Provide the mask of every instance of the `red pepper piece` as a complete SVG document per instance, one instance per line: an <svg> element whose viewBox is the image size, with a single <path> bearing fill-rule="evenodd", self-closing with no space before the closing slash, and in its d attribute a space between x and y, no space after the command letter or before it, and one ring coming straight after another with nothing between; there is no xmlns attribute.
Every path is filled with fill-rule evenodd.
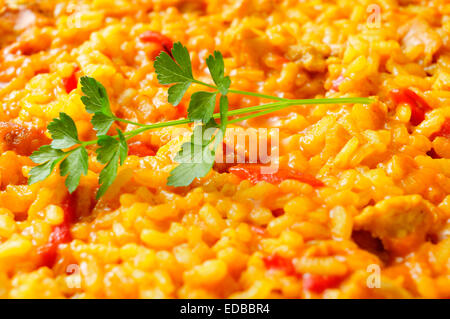
<svg viewBox="0 0 450 319"><path fill-rule="evenodd" d="M308 184L314 187L321 187L325 185L322 182L314 177L306 173L299 172L292 169L280 168L279 167L278 171L272 174L261 174L261 168L265 166L258 164L240 164L230 168L229 172L235 175L244 180L248 180L254 184L259 182L264 181L275 184L281 183L283 181L287 179L295 179Z"/></svg>
<svg viewBox="0 0 450 319"><path fill-rule="evenodd" d="M77 88L78 82L78 80L75 73L79 71L79 67L77 65L70 76L66 78L63 78L63 82L65 89L68 94L72 91Z"/></svg>
<svg viewBox="0 0 450 319"><path fill-rule="evenodd" d="M411 116L410 121L412 125L416 126L420 124L425 118L425 113L431 110L431 108L425 100L410 89L403 88L401 89L395 89L391 91L391 96L396 105L401 104L408 104L411 109Z"/></svg>
<svg viewBox="0 0 450 319"><path fill-rule="evenodd" d="M45 267L52 268L56 260L57 256L57 247L58 246L53 243L50 242L45 245L41 247L38 248L37 253L40 258L40 265Z"/></svg>
<svg viewBox="0 0 450 319"><path fill-rule="evenodd" d="M307 290L311 292L320 293L326 289L335 287L343 280L344 276L328 276L312 274L307 273L303 275L303 287Z"/></svg>
<svg viewBox="0 0 450 319"><path fill-rule="evenodd" d="M447 118L440 128L440 130L434 133L430 136L430 139L433 140L437 137L444 137L450 139L450 118Z"/></svg>
<svg viewBox="0 0 450 319"><path fill-rule="evenodd" d="M37 252L41 259L41 265L46 266L50 268L53 267L57 257L57 253L59 245L65 243L72 241L72 237L70 231L70 227L71 223L75 221L75 207L76 203L73 195L69 195L67 199L63 202L62 206L64 210L64 218L63 222L59 225L54 227L51 234L50 233L49 241L47 244L39 248Z"/></svg>
<svg viewBox="0 0 450 319"><path fill-rule="evenodd" d="M273 255L269 256L263 257L263 261L267 269L274 269L284 271L287 275L292 276L297 275L293 264L291 259L284 258L278 255Z"/></svg>
<svg viewBox="0 0 450 319"><path fill-rule="evenodd" d="M158 32L154 31L146 31L140 35L140 39L142 42L155 43L160 44L162 48L165 52L171 56L173 56L172 55L171 51L173 47L173 41L168 37Z"/></svg>
<svg viewBox="0 0 450 319"><path fill-rule="evenodd" d="M279 208L279 209L272 210L272 214L274 217L278 217L284 215L284 213L285 213L283 208Z"/></svg>

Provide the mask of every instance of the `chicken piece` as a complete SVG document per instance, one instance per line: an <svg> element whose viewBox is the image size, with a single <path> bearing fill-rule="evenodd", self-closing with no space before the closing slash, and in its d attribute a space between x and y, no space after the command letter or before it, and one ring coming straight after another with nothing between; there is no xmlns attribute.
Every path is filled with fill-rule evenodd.
<svg viewBox="0 0 450 319"><path fill-rule="evenodd" d="M432 29L426 21L419 19L414 19L402 27L399 31L402 38L402 45L403 49L407 52L412 52L415 47L419 46L423 46L423 52L425 56L424 63L425 65L429 65L432 61L433 56L439 49L442 45L442 40L438 33Z"/></svg>
<svg viewBox="0 0 450 319"><path fill-rule="evenodd" d="M375 237L379 238L387 250L397 255L403 255L409 252L425 241L427 235L431 230L438 217L437 213L431 204L426 201L419 195L409 195L405 196L398 196L386 199L379 202L374 206L368 207L359 215L355 219L355 226L356 230L364 230L368 231Z"/></svg>

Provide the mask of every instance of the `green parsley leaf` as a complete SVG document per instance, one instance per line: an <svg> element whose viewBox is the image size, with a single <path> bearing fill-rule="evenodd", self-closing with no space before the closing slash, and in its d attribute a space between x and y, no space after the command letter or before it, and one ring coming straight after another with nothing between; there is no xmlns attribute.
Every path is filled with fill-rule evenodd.
<svg viewBox="0 0 450 319"><path fill-rule="evenodd" d="M104 195L104 194L116 178L119 162L121 166L124 162L128 153L128 147L125 136L123 135L122 131L118 129L118 140L110 136L105 135L99 137L98 145L100 146L97 150L97 160L101 163L106 165L101 172L99 178L99 184L101 185L97 193L97 199Z"/></svg>
<svg viewBox="0 0 450 319"><path fill-rule="evenodd" d="M168 102L175 106L178 105L191 84L194 80L192 72L192 66L188 50L179 42L174 44L172 51L173 59L166 52L162 52L156 59L154 65L158 80L160 84L176 84L168 89Z"/></svg>
<svg viewBox="0 0 450 319"><path fill-rule="evenodd" d="M97 160L102 164L106 164L112 160L116 153L119 153L119 156L121 164L122 165L126 158L128 153L128 146L125 137L122 132L118 128L117 133L118 131L119 140L111 136L105 135L99 137L98 142L99 147L97 150Z"/></svg>
<svg viewBox="0 0 450 319"><path fill-rule="evenodd" d="M199 163L203 161L203 148L211 147L210 146L214 136L218 131L217 129L218 127L214 120L211 120L208 124L204 125L198 125L194 127L193 133L190 141L183 144L180 150L174 159L180 163Z"/></svg>
<svg viewBox="0 0 450 319"><path fill-rule="evenodd" d="M215 160L215 152L222 142L225 134L227 123L228 104L229 104L227 96L222 95L219 102L220 107L221 122L219 126L212 117L207 124L199 125L195 126L189 142L183 144L175 159L180 164L171 171L166 185L178 187L190 185L194 179L204 177L210 171L214 164Z"/></svg>
<svg viewBox="0 0 450 319"><path fill-rule="evenodd" d="M205 176L211 169L214 163L215 155L214 151L208 147L210 145L201 147L201 150L202 160L196 163L195 162L189 163L181 163L175 168L170 172L170 176L168 178L167 185L177 187L190 185L195 178L200 178Z"/></svg>
<svg viewBox="0 0 450 319"><path fill-rule="evenodd" d="M195 126L191 135L190 141L183 144L180 150L176 155L175 160L181 163L199 163L204 160L203 155L204 149L209 147L216 132L218 127L214 120L210 120L207 124L200 124Z"/></svg>
<svg viewBox="0 0 450 319"><path fill-rule="evenodd" d="M219 91L222 95L226 95L230 86L231 82L230 78L228 76L224 77L224 62L222 54L218 51L215 51L214 54L209 56L206 61L208 68L213 79Z"/></svg>
<svg viewBox="0 0 450 319"><path fill-rule="evenodd" d="M114 181L117 175L119 157L119 153L117 152L116 152L108 163L103 169L100 173L99 177L99 181L100 187L97 193L96 198L98 199L105 194L105 193Z"/></svg>
<svg viewBox="0 0 450 319"><path fill-rule="evenodd" d="M59 160L55 160L51 161L48 161L43 164L34 167L30 170L29 174L28 185L34 184L34 183L45 180L52 172Z"/></svg>
<svg viewBox="0 0 450 319"><path fill-rule="evenodd" d="M114 116L110 108L110 103L108 97L107 92L104 86L99 82L93 78L85 76L80 78L80 82L82 86L82 92L86 95L81 97L81 99L88 113L95 113L91 121L95 130L96 130L98 136L106 134L111 126L115 120Z"/></svg>
<svg viewBox="0 0 450 319"><path fill-rule="evenodd" d="M54 149L49 145L45 145L40 147L37 151L33 152L29 159L38 164L42 164L31 169L29 173L30 176L28 180L29 185L33 184L39 181L45 180L52 172L57 163L62 160L65 154L64 152L58 149Z"/></svg>
<svg viewBox="0 0 450 319"><path fill-rule="evenodd" d="M192 94L190 103L188 109L188 118L193 121L201 121L204 123L208 123L211 118L212 118L214 111L216 100L217 93L213 92L207 92L202 91Z"/></svg>
<svg viewBox="0 0 450 319"><path fill-rule="evenodd" d="M60 173L62 177L67 175L65 183L68 190L71 194L78 186L82 174L86 175L88 171L88 153L84 147L80 147L73 150L63 161L60 166Z"/></svg>
<svg viewBox="0 0 450 319"><path fill-rule="evenodd" d="M220 145L225 137L226 129L228 122L228 109L229 103L228 98L226 95L222 95L219 102L220 106L220 116L221 122L219 128L220 128L219 132L216 133L214 140L214 144L213 148L216 150Z"/></svg>
<svg viewBox="0 0 450 319"><path fill-rule="evenodd" d="M65 113L61 112L60 114L60 118L55 118L52 122L48 124L48 129L51 135L53 140L51 146L55 149L62 149L71 147L74 145L79 144L77 129L74 122L70 116Z"/></svg>
<svg viewBox="0 0 450 319"><path fill-rule="evenodd" d="M187 186L196 178L204 177L211 169L215 160L215 150L221 145L226 131L229 102L227 96L230 85L230 78L225 76L223 55L217 51L206 59L207 67L216 86L194 79L188 49L178 42L174 44L172 55L162 52L157 58L154 65L159 83L166 85L173 84L168 91L168 99L171 104L178 105L192 83L212 88L217 88L217 92L197 92L192 95L188 110L188 120L174 121L144 125L117 118L112 112L105 87L95 79L85 76L80 79L82 91L85 95L81 98L88 112L94 114L91 121L97 133L98 139L83 143L79 140L76 125L69 115L62 113L47 126L53 140L51 145L44 146L30 156L37 165L30 172L29 185L42 180L49 176L60 161L60 172L62 176L67 176L66 183L69 192L73 192L78 185L82 174L88 174L88 155L84 146L98 143L97 156L98 161L105 165L99 176L100 187L96 198L102 196L113 182L117 175L118 166L124 163L128 154L128 146L124 134L119 129L116 138L106 135L115 120L143 127L130 132L130 136L134 136L147 130L176 125L193 121L201 121L200 125L195 126L190 142L183 144L182 148L175 158L180 164L172 170L168 180L168 186ZM293 105L292 100L271 97L279 102L256 107L244 108L233 114L254 113L234 120L232 122L259 116ZM326 99L294 100L296 104L372 103L372 98L340 98ZM213 119L217 94L220 94L220 125ZM264 94L240 91L233 91L239 94L264 98L272 98ZM77 147L64 153L62 149L69 148L77 144L82 144Z"/></svg>
<svg viewBox="0 0 450 319"><path fill-rule="evenodd" d="M85 96L82 96L81 99L86 108L86 111L90 113L95 113L100 112L106 115L113 115L110 109L110 105L106 89L102 84L93 78L85 76L80 78L80 82L82 86L81 89Z"/></svg>
<svg viewBox="0 0 450 319"><path fill-rule="evenodd" d="M173 59L164 51L156 58L155 63L155 70L158 75L158 79L161 78L160 83L163 84L169 84L188 81L194 80L193 79L192 67L189 53L186 47L183 46L179 41L173 44L172 53Z"/></svg>
<svg viewBox="0 0 450 319"><path fill-rule="evenodd" d="M191 62L189 53L186 47L184 46L179 42L173 44L172 54L175 60L180 66L183 71L189 78L193 78Z"/></svg>
<svg viewBox="0 0 450 319"><path fill-rule="evenodd" d="M205 176L211 169L215 161L206 161L201 163L186 163L180 164L175 168L171 171L167 181L167 185L177 187L186 186L190 185L195 178L200 178Z"/></svg>
<svg viewBox="0 0 450 319"><path fill-rule="evenodd" d="M154 65L157 76L159 83L164 85L176 83L191 82L194 80L192 73L192 68L189 54L186 48L179 42L174 44L172 51L173 59L165 52L161 52L161 53L156 59Z"/></svg>
<svg viewBox="0 0 450 319"><path fill-rule="evenodd" d="M64 154L64 152L58 149L54 149L49 145L42 145L38 150L33 152L30 157L30 158L34 163L41 164L54 160L61 158Z"/></svg>
<svg viewBox="0 0 450 319"><path fill-rule="evenodd" d="M119 141L116 139L112 137L107 135L104 135L99 137L98 142L99 147L96 152L97 152L97 159L101 164L105 164L111 161L111 160L115 155L118 151L119 145Z"/></svg>
<svg viewBox="0 0 450 319"><path fill-rule="evenodd" d="M212 142L222 138L222 134L219 134L217 123L212 119L206 124L202 125L198 125L194 128L194 132L191 136L191 141L183 144L181 149L175 158L180 164L170 172L170 176L168 178L167 185L176 187L183 186L188 186L196 178L204 177L211 169L215 160L215 150L217 147L217 143L212 143Z"/></svg>
<svg viewBox="0 0 450 319"><path fill-rule="evenodd" d="M180 102L186 92L191 84L191 82L182 82L184 83L179 83L174 85L169 88L168 93L168 100L173 106L177 106Z"/></svg>
<svg viewBox="0 0 450 319"><path fill-rule="evenodd" d="M91 122L94 128L97 132L97 136L104 135L106 135L110 128L113 123L114 123L115 119L112 117L103 114L103 113L97 112L99 113L95 113L91 120Z"/></svg>

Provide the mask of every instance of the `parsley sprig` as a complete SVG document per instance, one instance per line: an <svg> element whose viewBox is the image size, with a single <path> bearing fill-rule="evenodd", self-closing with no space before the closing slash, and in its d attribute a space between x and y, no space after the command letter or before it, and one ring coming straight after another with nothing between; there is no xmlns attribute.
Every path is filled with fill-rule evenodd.
<svg viewBox="0 0 450 319"><path fill-rule="evenodd" d="M43 146L29 157L38 165L30 171L29 185L44 180L51 174L56 165L60 162L60 176L67 176L65 182L68 191L72 193L78 186L82 175L86 175L88 171L88 152L87 147L94 144L98 144L97 153L97 160L105 166L100 174L99 181L100 187L97 193L97 198L103 195L114 180L117 175L118 163L123 164L128 154L128 146L123 132L117 128L118 135L114 137L106 135L112 125L118 118L112 113L107 93L103 85L91 77L82 77L80 81L82 91L85 95L81 98L87 112L93 114L91 122L97 133L98 139L84 142L79 140L77 129L74 121L70 116L62 112L47 127L52 139L51 144Z"/></svg>
<svg viewBox="0 0 450 319"><path fill-rule="evenodd" d="M116 178L119 165L123 165L128 154L128 140L146 131L159 128L195 122L190 141L183 144L175 159L180 164L170 172L167 184L174 187L190 185L195 178L204 177L211 169L215 160L215 151L223 141L227 125L263 115L295 105L319 104L356 103L368 104L373 101L367 98L288 99L257 93L230 89L231 79L225 75L223 54L216 51L206 59L206 63L214 84L206 83L194 78L189 52L180 42L174 44L171 56L165 52L161 52L154 64L159 84L171 85L168 91L168 101L175 106L179 104L191 85L196 84L209 89L205 91L197 91L191 95L186 119L150 124L146 125L117 117L112 111L105 86L93 78L85 76L80 78L81 90L84 94L81 98L87 112L93 114L91 123L96 131L97 139L89 141L80 141L74 120L70 116L62 112L50 122L47 128L52 138L51 144L43 146L29 157L38 165L32 168L29 174L29 184L45 180L59 164L60 176L66 176L65 183L70 193L77 189L81 176L88 173L89 151L95 152L97 161L105 165L99 175L99 187L96 198L103 196ZM276 102L229 111L228 93L271 99ZM116 128L117 135L107 135L115 121L135 125L136 129L125 132ZM220 113L213 113L218 101ZM247 114L242 117L235 117L242 114Z"/></svg>

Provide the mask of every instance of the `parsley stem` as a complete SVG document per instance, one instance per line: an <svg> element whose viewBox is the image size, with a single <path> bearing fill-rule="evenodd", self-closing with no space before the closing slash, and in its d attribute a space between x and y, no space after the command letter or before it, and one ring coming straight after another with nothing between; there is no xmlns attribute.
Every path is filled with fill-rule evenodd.
<svg viewBox="0 0 450 319"><path fill-rule="evenodd" d="M252 92L248 92L239 90L229 89L228 92L231 93L243 95L251 96L281 101L288 101L288 99L258 93ZM217 86L209 84L199 80L194 79L192 82L198 84L217 90L218 90Z"/></svg>
<svg viewBox="0 0 450 319"><path fill-rule="evenodd" d="M289 102L290 105L295 104L323 104L352 103L356 103L367 104L373 102L373 100L369 98L351 98L353 97L345 98L332 98L310 99L291 99L274 96L253 92L242 91L242 90L229 89L228 92L230 93L242 95L258 97L266 99L274 100L282 102ZM212 85L199 80L194 79L193 82L213 89L218 90L217 86Z"/></svg>
<svg viewBox="0 0 450 319"><path fill-rule="evenodd" d="M229 91L227 92L232 93L242 95L258 97L268 99L282 101L290 101L289 99L283 98L280 97L267 95L253 92L248 92L239 90L229 89Z"/></svg>
<svg viewBox="0 0 450 319"><path fill-rule="evenodd" d="M148 130L166 127L170 126L174 126L193 122L192 120L186 119L181 119L179 120L170 121L166 122L162 122L148 125L146 125L138 129L132 131L126 132L123 134L125 135L127 140Z"/></svg>
<svg viewBox="0 0 450 319"><path fill-rule="evenodd" d="M366 104L374 102L369 98L322 98L320 99L309 99L289 100L283 101L248 107L240 109L234 110L228 112L228 116L238 115L243 114L265 110L276 108L274 110L278 110L279 105L284 107L295 105L325 104L340 104L357 103ZM213 117L216 118L220 117L221 114L215 113Z"/></svg>
<svg viewBox="0 0 450 319"><path fill-rule="evenodd" d="M84 147L87 146L95 144L97 144L98 140L98 139L96 140L84 141L80 143L80 146Z"/></svg>
<svg viewBox="0 0 450 319"><path fill-rule="evenodd" d="M254 113L238 118L231 120L228 121L228 124L232 124L243 121L249 119L262 116L276 111L280 110L289 106L289 104L285 104L283 105L281 104L277 107L275 107Z"/></svg>
<svg viewBox="0 0 450 319"><path fill-rule="evenodd" d="M146 126L146 124L139 123L124 119L114 116L114 120L125 123L137 126L141 126L142 127Z"/></svg>

